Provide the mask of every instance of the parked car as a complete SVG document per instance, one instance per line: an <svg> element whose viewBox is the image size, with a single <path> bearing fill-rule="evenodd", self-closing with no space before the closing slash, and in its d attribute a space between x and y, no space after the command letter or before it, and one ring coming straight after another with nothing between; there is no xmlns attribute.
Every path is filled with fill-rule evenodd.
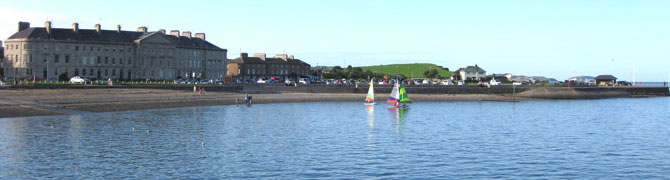
<svg viewBox="0 0 670 180"><path fill-rule="evenodd" d="M516 86L526 85L530 85L530 82L526 81L522 81L518 82L514 82L513 85Z"/></svg>
<svg viewBox="0 0 670 180"><path fill-rule="evenodd" d="M268 81L265 79L261 78L257 80L256 83L265 83Z"/></svg>
<svg viewBox="0 0 670 180"><path fill-rule="evenodd" d="M458 80L457 85L461 86L466 85L466 82L462 80L460 81L459 82Z"/></svg>
<svg viewBox="0 0 670 180"><path fill-rule="evenodd" d="M75 76L70 79L70 83L81 83L79 84L89 83L91 82L90 79L79 77L81 76Z"/></svg>
<svg viewBox="0 0 670 180"><path fill-rule="evenodd" d="M492 86L497 86L503 84L501 82L495 79L491 79L488 84Z"/></svg>
<svg viewBox="0 0 670 180"><path fill-rule="evenodd" d="M3 81L13 81L14 79L14 77L5 77L4 76Z"/></svg>
<svg viewBox="0 0 670 180"><path fill-rule="evenodd" d="M311 83L309 79L307 78L301 78L297 81L301 84L310 84Z"/></svg>
<svg viewBox="0 0 670 180"><path fill-rule="evenodd" d="M199 84L212 84L212 80L206 79L204 79L200 81Z"/></svg>
<svg viewBox="0 0 670 180"><path fill-rule="evenodd" d="M449 79L444 79L446 80L442 80L441 85L454 85L454 82L453 81Z"/></svg>
<svg viewBox="0 0 670 180"><path fill-rule="evenodd" d="M289 78L290 79L287 79L284 81L285 85L291 85L295 84L295 81L294 80Z"/></svg>
<svg viewBox="0 0 670 180"><path fill-rule="evenodd" d="M632 83L631 82L623 81L618 81L617 80L616 85L621 86L632 86Z"/></svg>
<svg viewBox="0 0 670 180"><path fill-rule="evenodd" d="M431 83L431 81L426 79L427 80L423 80L422 83L424 85L430 85Z"/></svg>
<svg viewBox="0 0 670 180"><path fill-rule="evenodd" d="M24 79L24 81L40 81L42 80L38 77L32 77Z"/></svg>

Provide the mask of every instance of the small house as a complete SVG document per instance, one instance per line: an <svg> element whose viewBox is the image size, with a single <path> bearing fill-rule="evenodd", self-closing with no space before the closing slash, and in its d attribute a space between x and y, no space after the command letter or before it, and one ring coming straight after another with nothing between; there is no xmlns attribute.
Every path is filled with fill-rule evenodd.
<svg viewBox="0 0 670 180"><path fill-rule="evenodd" d="M617 79L617 78L611 75L600 75L596 77L595 78L596 84L598 85L607 86L611 86L615 84Z"/></svg>
<svg viewBox="0 0 670 180"><path fill-rule="evenodd" d="M461 79L464 80L481 80L481 78L485 78L486 76L486 71L477 65L476 64L473 66L466 66L468 67L458 69L455 73L459 74Z"/></svg>

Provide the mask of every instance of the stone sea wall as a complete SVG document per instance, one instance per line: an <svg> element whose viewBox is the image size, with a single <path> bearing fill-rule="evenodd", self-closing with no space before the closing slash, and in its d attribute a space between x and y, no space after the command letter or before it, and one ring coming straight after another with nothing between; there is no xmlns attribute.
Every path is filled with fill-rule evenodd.
<svg viewBox="0 0 670 180"><path fill-rule="evenodd" d="M624 97L665 96L670 96L670 92L668 87L569 87L537 86L494 86L490 87L468 86L407 86L406 88L409 94L485 94L547 99L590 99ZM260 93L362 93L367 93L369 86L362 85L358 86L348 85L332 85L316 84L292 86L287 86L283 84L227 84L225 85L204 85L200 86L206 91L219 92L229 92L259 94ZM193 91L193 85L162 85L158 84L148 85L116 85L112 86L98 85L66 85L29 85L7 86L0 86L0 89L87 89L114 88L139 89L165 89L174 90ZM375 85L375 94L385 94L391 92L392 86L388 85Z"/></svg>

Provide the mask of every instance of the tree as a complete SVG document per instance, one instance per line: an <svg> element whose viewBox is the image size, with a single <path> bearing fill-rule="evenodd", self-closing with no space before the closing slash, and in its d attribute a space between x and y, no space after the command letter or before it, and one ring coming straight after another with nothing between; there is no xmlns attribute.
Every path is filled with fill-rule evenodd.
<svg viewBox="0 0 670 180"><path fill-rule="evenodd" d="M454 73L452 76L452 78L454 81L458 81L463 80L459 73Z"/></svg>
<svg viewBox="0 0 670 180"><path fill-rule="evenodd" d="M67 73L61 73L58 77L59 81L68 81L69 79Z"/></svg>
<svg viewBox="0 0 670 180"><path fill-rule="evenodd" d="M438 72L436 69L432 69L428 74L428 77L431 78L438 78L439 73Z"/></svg>
<svg viewBox="0 0 670 180"><path fill-rule="evenodd" d="M429 77L430 73L429 71L428 71L424 71L424 73L423 73L425 78L431 78Z"/></svg>

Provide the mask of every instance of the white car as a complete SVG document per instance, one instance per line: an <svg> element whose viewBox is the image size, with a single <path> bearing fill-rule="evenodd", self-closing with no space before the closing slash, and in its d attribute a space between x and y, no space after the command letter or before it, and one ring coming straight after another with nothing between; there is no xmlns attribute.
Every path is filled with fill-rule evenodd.
<svg viewBox="0 0 670 180"><path fill-rule="evenodd" d="M501 82L494 79L491 79L489 83L489 85L494 86L501 85L502 83Z"/></svg>
<svg viewBox="0 0 670 180"><path fill-rule="evenodd" d="M306 78L300 78L298 82L301 84L310 84L310 80Z"/></svg>
<svg viewBox="0 0 670 180"><path fill-rule="evenodd" d="M266 83L267 80L260 78L262 79L259 79L255 82L258 83Z"/></svg>
<svg viewBox="0 0 670 180"><path fill-rule="evenodd" d="M422 83L424 85L431 85L431 81L426 79L427 80L423 80Z"/></svg>
<svg viewBox="0 0 670 180"><path fill-rule="evenodd" d="M83 84L89 82L90 82L90 80L85 78L83 78L79 76L75 76L70 79L70 83L76 83Z"/></svg>
<svg viewBox="0 0 670 180"><path fill-rule="evenodd" d="M442 85L454 85L454 82L452 80L446 79L442 81L441 84Z"/></svg>
<svg viewBox="0 0 670 180"><path fill-rule="evenodd" d="M295 83L294 80L290 79L286 79L284 83L287 85L291 85Z"/></svg>

